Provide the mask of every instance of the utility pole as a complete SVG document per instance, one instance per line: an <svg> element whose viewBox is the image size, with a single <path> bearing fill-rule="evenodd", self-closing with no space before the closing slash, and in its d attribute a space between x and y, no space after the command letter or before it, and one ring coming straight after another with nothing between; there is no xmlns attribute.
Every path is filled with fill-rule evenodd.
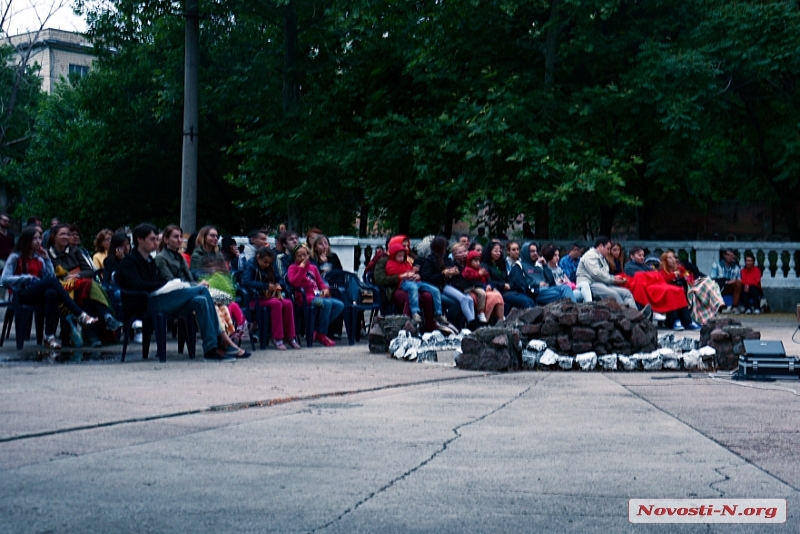
<svg viewBox="0 0 800 534"><path fill-rule="evenodd" d="M184 232L192 233L196 230L197 218L197 179L198 161L199 77L198 73L199 65L199 0L186 0L185 61L184 104L183 137L180 223Z"/></svg>

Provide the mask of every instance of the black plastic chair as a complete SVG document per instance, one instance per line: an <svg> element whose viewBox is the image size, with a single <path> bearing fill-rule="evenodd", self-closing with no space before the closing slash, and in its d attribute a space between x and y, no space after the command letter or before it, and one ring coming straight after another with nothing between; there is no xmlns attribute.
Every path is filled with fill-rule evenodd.
<svg viewBox="0 0 800 534"><path fill-rule="evenodd" d="M257 324L258 328L259 346L260 350L265 350L271 335L270 309L268 307L261 305L260 299L258 293L254 290L242 286L242 270L237 270L232 273L236 282L238 302L249 322ZM255 342L251 333L250 337L252 349L255 351ZM253 303L253 308L249 308L251 303Z"/></svg>
<svg viewBox="0 0 800 534"><path fill-rule="evenodd" d="M383 299L383 293L380 287L379 290L379 297L381 300L381 306L380 311L383 316L392 315L396 313L395 305L389 300ZM363 280L368 286L377 287L374 282L374 272L365 272L363 276Z"/></svg>
<svg viewBox="0 0 800 534"><path fill-rule="evenodd" d="M116 273L113 274L112 279L113 284L119 288L121 300L124 329L123 341L122 362L125 360L133 322L138 319L142 321L142 359L147 359L149 355L149 349L152 331L156 331L157 355L161 363L166 362L167 323L169 319L177 319L179 329L183 326L189 358L194 359L196 354L196 345L197 329L194 314L190 314L180 317L156 311L154 305L154 300L147 291L127 290L118 286L116 279ZM178 353L182 353L181 346Z"/></svg>
<svg viewBox="0 0 800 534"><path fill-rule="evenodd" d="M352 347L356 340L360 341L361 335L358 318L359 313L380 311L382 307L381 290L373 284L359 282L357 274L341 270L334 270L325 274L325 281L330 287L337 290L340 299L343 303L345 308L343 313L348 342ZM373 296L373 304L363 303L361 297L361 290L369 290ZM357 295L352 293L358 291Z"/></svg>
<svg viewBox="0 0 800 534"><path fill-rule="evenodd" d="M13 292L10 288L6 288L11 297L10 300L3 301L0 305L6 307L3 329L0 335L0 347L2 347L5 339L10 336L11 324L13 321L15 329L16 347L18 351L24 349L24 342L30 339L31 330L34 323L36 324L36 339L38 344L41 345L43 341L44 327L44 306L24 305L19 302L15 292Z"/></svg>

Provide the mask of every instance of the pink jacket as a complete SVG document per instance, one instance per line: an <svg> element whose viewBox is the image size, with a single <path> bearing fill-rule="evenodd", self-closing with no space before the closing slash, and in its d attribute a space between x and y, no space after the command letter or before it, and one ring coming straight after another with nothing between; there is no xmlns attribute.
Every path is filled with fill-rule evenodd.
<svg viewBox="0 0 800 534"><path fill-rule="evenodd" d="M305 269L294 263L289 266L287 277L289 284L296 288L301 288L305 289L307 302L309 303L315 298L314 289L321 291L328 288L321 276L316 266L310 263ZM308 277L310 276L313 278L314 282Z"/></svg>

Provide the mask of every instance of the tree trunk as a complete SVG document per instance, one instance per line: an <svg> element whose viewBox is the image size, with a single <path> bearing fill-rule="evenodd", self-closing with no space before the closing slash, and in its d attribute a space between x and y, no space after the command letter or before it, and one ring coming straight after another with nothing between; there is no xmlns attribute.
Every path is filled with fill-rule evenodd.
<svg viewBox="0 0 800 534"><path fill-rule="evenodd" d="M360 205L359 224L358 236L362 238L366 237L368 232L368 225L369 205L366 201L362 201Z"/></svg>
<svg viewBox="0 0 800 534"><path fill-rule="evenodd" d="M599 234L610 238L611 236L614 220L617 209L613 206L600 206L600 225Z"/></svg>
<svg viewBox="0 0 800 534"><path fill-rule="evenodd" d="M455 201L451 200L447 204L445 208L444 220L443 229L443 235L449 239L452 234L455 212L457 205Z"/></svg>
<svg viewBox="0 0 800 534"><path fill-rule="evenodd" d="M299 86L297 72L298 48L298 21L294 1L290 1L286 6L284 13L284 46L283 99L283 108L284 114L291 113L299 99Z"/></svg>
<svg viewBox="0 0 800 534"><path fill-rule="evenodd" d="M409 205L403 207L399 215L398 228L398 234L409 236L410 231L411 218L413 211L413 206Z"/></svg>
<svg viewBox="0 0 800 534"><path fill-rule="evenodd" d="M534 234L538 240L548 239L550 238L549 225L549 203L545 202L537 202L534 207L535 213L535 229Z"/></svg>

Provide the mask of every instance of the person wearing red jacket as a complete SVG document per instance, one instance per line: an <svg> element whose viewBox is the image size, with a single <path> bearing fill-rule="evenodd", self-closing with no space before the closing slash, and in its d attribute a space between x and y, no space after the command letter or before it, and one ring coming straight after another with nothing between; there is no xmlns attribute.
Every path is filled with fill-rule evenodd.
<svg viewBox="0 0 800 534"><path fill-rule="evenodd" d="M484 287L475 287L469 291L470 296L474 296L476 301L475 306L478 321L484 323L489 323L488 317L492 317L493 313L497 320L501 320L505 317L503 313L504 307L504 300L501 294L493 289L489 282L489 272L481 266L481 253L475 250L468 252L465 265L461 274L465 280L471 281L482 285Z"/></svg>
<svg viewBox="0 0 800 534"><path fill-rule="evenodd" d="M741 269L741 281L743 285L743 293L742 298L746 314L761 314L760 302L763 297L763 291L761 285L762 272L755 264L755 256L749 252L744 255L745 267Z"/></svg>
<svg viewBox="0 0 800 534"><path fill-rule="evenodd" d="M434 317L437 329L447 333L456 333L455 329L443 314L441 300L441 294L438 288L422 281L412 264L407 261L407 249L401 242L392 241L389 246L388 259L385 269L387 276L399 276L399 288L407 292L413 321L419 324L423 322L420 312L419 295L420 291L429 293L433 299Z"/></svg>
<svg viewBox="0 0 800 534"><path fill-rule="evenodd" d="M296 288L301 288L305 290L305 297L308 303L319 309L319 313L316 331L313 338L325 346L334 346L335 342L326 335L330 322L340 316L344 310L344 304L339 300L331 297L330 290L323 280L315 265L310 264L310 249L304 244L294 247L294 263L289 266L287 277L289 284ZM298 291L295 298L303 298Z"/></svg>

